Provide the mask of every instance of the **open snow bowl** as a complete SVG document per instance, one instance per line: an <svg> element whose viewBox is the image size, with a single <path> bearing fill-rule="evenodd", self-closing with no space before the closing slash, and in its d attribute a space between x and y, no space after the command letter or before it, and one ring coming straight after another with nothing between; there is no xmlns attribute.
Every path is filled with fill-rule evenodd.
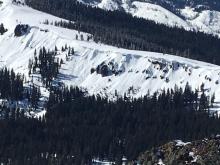
<svg viewBox="0 0 220 165"><path fill-rule="evenodd" d="M24 35L30 32L30 28L31 29L29 25L25 24L20 24L16 26L14 31L14 35L17 37L23 36Z"/></svg>

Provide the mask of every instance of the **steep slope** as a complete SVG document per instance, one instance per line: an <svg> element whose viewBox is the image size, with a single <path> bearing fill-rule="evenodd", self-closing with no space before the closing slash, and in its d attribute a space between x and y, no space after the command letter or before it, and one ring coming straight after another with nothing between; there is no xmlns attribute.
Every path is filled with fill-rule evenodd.
<svg viewBox="0 0 220 165"><path fill-rule="evenodd" d="M99 94L103 96L109 96L113 98L117 95L122 95L126 93L131 96L136 97L140 97L149 92L151 93L168 88L174 88L175 85L184 87L188 81L193 89L200 89L201 84L204 83L206 92L210 94L216 93L216 101L220 101L220 67L215 65L170 55L150 52L136 51L122 49L90 41L84 39L90 34L82 33L77 31L41 24L47 19L55 21L61 19L32 9L23 5L11 4L11 0L4 0L3 4L0 8L0 20L10 30L0 37L0 67L6 66L14 69L16 72L23 73L28 77L28 67L29 59L33 59L35 48L37 51L44 46L49 49L54 49L55 45L59 49L57 57L64 60L64 65L62 65L57 81L69 85L77 85L86 89L91 94ZM29 24L31 28L29 33L19 37L14 37L14 28L18 23ZM60 51L65 44L75 49L75 54L66 60L66 52ZM106 69L107 74L103 75L98 71L97 67ZM83 35L84 40L76 40L76 35ZM91 72L92 68L95 71Z"/></svg>
<svg viewBox="0 0 220 165"><path fill-rule="evenodd" d="M106 10L122 10L134 16L144 18L148 20L152 20L158 23L164 24L170 26L175 26L189 30L194 30L204 32L210 34L216 35L220 36L220 12L219 3L199 1L198 2L190 1L163 1L159 0L155 1L144 1L122 0L107 0L97 1L79 1L87 4L99 7Z"/></svg>

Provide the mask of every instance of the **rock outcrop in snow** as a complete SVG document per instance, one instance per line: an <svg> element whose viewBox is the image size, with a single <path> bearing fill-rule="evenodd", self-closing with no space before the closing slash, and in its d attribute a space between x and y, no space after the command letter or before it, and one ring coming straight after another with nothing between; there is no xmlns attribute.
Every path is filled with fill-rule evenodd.
<svg viewBox="0 0 220 165"><path fill-rule="evenodd" d="M17 37L19 37L28 33L29 31L30 33L30 26L28 25L20 24L16 26L14 31L14 35Z"/></svg>

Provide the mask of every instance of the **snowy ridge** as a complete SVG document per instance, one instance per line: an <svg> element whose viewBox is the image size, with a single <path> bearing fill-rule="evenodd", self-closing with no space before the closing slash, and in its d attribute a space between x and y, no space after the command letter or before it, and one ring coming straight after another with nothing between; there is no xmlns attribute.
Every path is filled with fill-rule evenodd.
<svg viewBox="0 0 220 165"><path fill-rule="evenodd" d="M61 68L59 76L57 80L67 85L76 85L87 89L90 94L99 94L103 96L115 97L115 94L122 95L125 93L133 97L139 97L143 96L149 92L151 93L169 88L174 88L175 85L183 88L188 81L193 89L200 89L201 84L204 83L206 91L210 95L215 93L217 102L220 101L220 67L215 65L179 57L165 54L150 52L127 50L89 41L76 40L75 35L79 33L76 31L42 24L46 19L53 20L61 20L59 18L34 10L25 6L20 6L14 5L8 0L4 0L3 4L0 8L0 21L10 30L0 37L0 67L6 66L12 68L17 72L22 73L28 78L28 65L29 59L33 59L34 55L34 49L38 50L44 46L52 51L56 45L60 51L61 47L67 44L75 49L75 53L66 61L66 52L59 51L57 57L64 59L64 63ZM14 29L18 22L24 23L30 25L31 29L29 33L19 37L14 37ZM91 69L103 64L108 66L109 71L109 75L103 77L102 75L96 72L91 73ZM88 34L81 32L85 39ZM112 66L118 73L113 72ZM41 92L47 95L47 91ZM48 28L48 32L43 31Z"/></svg>

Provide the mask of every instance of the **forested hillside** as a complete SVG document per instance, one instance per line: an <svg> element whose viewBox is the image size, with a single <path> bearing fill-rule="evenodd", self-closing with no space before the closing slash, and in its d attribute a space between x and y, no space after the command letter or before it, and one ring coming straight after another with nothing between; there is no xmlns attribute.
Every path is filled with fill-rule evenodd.
<svg viewBox="0 0 220 165"><path fill-rule="evenodd" d="M66 25L65 27L82 31L87 32L93 35L95 41L111 45L130 49L151 51L158 52L167 53L199 60L213 63L220 64L220 60L219 56L220 52L220 41L218 38L199 32L186 31L178 28L172 28L139 18L135 18L130 15L120 11L105 11L101 9L89 7L76 1L68 0L61 1L57 0L42 0L34 1L26 0L26 3L33 8L46 12L68 20L75 21L75 24Z"/></svg>
<svg viewBox="0 0 220 165"><path fill-rule="evenodd" d="M48 110L45 116L35 119L26 118L21 110L0 108L4 114L4 119L0 121L1 131L5 133L0 134L0 148L1 156L0 160L3 165L13 165L17 164L28 165L30 164L35 165L54 165L91 164L93 158L106 159L120 164L123 157L133 160L142 152L150 148L174 139L180 138L188 141L202 138L220 132L220 120L215 114L209 113L209 109L210 105L207 98L204 93L198 99L198 93L191 90L187 85L185 89L179 89L164 91L160 94L155 93L152 98L148 95L141 99L128 100L126 97L118 99L115 103L102 98L93 96L85 97L85 93L78 88L63 88L62 90L56 89L51 92L48 104Z"/></svg>

